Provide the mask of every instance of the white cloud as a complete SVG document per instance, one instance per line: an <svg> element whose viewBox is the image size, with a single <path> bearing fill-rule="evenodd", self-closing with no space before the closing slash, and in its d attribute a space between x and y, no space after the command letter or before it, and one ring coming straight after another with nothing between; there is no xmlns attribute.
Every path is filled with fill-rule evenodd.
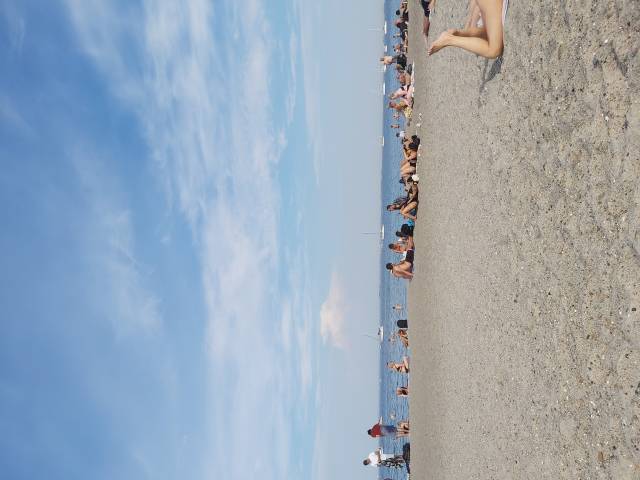
<svg viewBox="0 0 640 480"><path fill-rule="evenodd" d="M348 344L345 332L345 316L346 304L344 296L344 289L341 279L334 270L331 281L328 296L324 303L322 304L320 312L320 331L324 342L340 348L345 348Z"/></svg>
<svg viewBox="0 0 640 480"><path fill-rule="evenodd" d="M194 0L187 2L143 1L139 11L122 13L119 6L97 0L66 0L80 40L120 100L136 114L142 126L155 163L159 182L165 187L169 208L176 206L189 223L201 263L201 273L207 317L207 341L211 362L211 396L233 402L233 419L225 409L212 409L211 428L214 437L211 461L216 472L222 469L232 478L276 478L288 478L291 443L291 414L295 402L309 390L312 376L311 320L300 312L307 308L304 291L291 297L291 311L279 314L279 273L283 266L278 239L280 198L276 169L287 138L282 129L272 124L272 67L276 53L273 34L265 13L267 1L217 2ZM294 325L281 339L272 321L280 318L282 330ZM292 98L280 98L286 109L293 109ZM237 41L232 49L228 38L218 41L227 33ZM215 31L222 23L229 32ZM292 391L291 384L300 384L299 391Z"/></svg>

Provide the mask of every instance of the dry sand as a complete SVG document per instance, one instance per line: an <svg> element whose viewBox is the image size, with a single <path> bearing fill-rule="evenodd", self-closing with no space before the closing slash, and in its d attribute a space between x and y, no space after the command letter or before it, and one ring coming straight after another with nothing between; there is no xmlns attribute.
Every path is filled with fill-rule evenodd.
<svg viewBox="0 0 640 480"><path fill-rule="evenodd" d="M417 84L413 132L420 112L424 115L419 131L424 147L419 164L421 204L416 232L416 276L410 287L409 315L412 350L410 387L412 479L640 479L640 54L640 1L511 0L506 27L504 60L500 65L449 47L428 60L421 31L421 10L416 0L411 0L410 56L416 61ZM430 41L446 28L462 26L467 3L459 0L439 0L432 22Z"/></svg>

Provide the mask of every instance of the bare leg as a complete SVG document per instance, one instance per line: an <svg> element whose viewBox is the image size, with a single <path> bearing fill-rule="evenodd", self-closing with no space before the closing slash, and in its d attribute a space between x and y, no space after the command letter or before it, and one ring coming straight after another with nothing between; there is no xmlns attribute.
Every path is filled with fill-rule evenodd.
<svg viewBox="0 0 640 480"><path fill-rule="evenodd" d="M402 214L406 214L413 210L413 209L417 208L418 204L418 202L417 201L413 201L411 202L401 209L400 213Z"/></svg>
<svg viewBox="0 0 640 480"><path fill-rule="evenodd" d="M470 11L470 14L467 21L465 25L465 29L473 27L476 27L479 19L480 19L481 15L479 7L477 3L473 2L474 3L473 7Z"/></svg>
<svg viewBox="0 0 640 480"><path fill-rule="evenodd" d="M477 0L482 15L483 23L487 33L487 38L457 36L450 31L443 32L439 38L434 42L429 49L428 54L431 55L448 46L455 46L476 54L483 57L492 59L500 56L503 50L502 4L501 0Z"/></svg>
<svg viewBox="0 0 640 480"><path fill-rule="evenodd" d="M477 0L471 0L469 1L467 18L465 22L465 27L463 28L468 28L471 24L471 19L474 11L477 6L476 1Z"/></svg>
<svg viewBox="0 0 640 480"><path fill-rule="evenodd" d="M475 37L487 39L487 33L485 27L477 27L474 26L463 29L465 30L458 30L452 29L447 31L455 36L466 37Z"/></svg>
<svg viewBox="0 0 640 480"><path fill-rule="evenodd" d="M428 36L430 26L430 22L429 17L425 16L423 22L423 34L425 37Z"/></svg>

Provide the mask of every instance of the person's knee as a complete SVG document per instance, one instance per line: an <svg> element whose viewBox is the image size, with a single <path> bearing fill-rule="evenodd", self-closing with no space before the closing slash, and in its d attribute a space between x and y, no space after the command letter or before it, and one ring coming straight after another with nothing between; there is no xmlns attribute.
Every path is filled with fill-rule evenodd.
<svg viewBox="0 0 640 480"><path fill-rule="evenodd" d="M502 55L503 51L503 45L493 46L490 45L487 54L487 58L491 59L495 59Z"/></svg>

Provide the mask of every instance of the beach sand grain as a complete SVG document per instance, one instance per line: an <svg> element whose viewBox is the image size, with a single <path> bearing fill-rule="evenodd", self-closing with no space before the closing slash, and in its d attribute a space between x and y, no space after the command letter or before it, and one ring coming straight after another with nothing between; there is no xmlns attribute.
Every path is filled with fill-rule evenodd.
<svg viewBox="0 0 640 480"><path fill-rule="evenodd" d="M409 288L409 311L412 358L410 389L412 472L413 479L640 479L640 163L640 1L560 1L524 2L511 0L506 25L503 61L488 61L450 47L427 59L421 28L420 4L411 1L410 56L416 63L415 114L424 114L419 130L424 150L417 169L421 180L419 219L416 228L416 272ZM430 42L445 29L462 25L467 8L463 1L439 0L432 20Z"/></svg>

